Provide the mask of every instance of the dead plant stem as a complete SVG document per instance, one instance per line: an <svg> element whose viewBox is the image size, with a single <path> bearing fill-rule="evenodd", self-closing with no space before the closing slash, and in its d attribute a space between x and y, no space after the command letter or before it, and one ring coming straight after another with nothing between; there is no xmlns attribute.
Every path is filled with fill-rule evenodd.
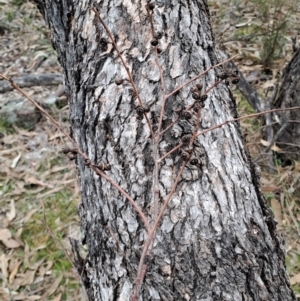
<svg viewBox="0 0 300 301"><path fill-rule="evenodd" d="M244 116L232 119L233 120L228 120L220 124L207 129L197 134L197 137L206 133L214 130L223 126L224 125L237 121L243 120L244 119L251 118L266 114L276 112L282 111L286 111L300 109L300 106L296 106L294 107L278 109L274 109L260 112L251 114ZM171 150L169 153L170 153L176 150Z"/></svg>
<svg viewBox="0 0 300 301"><path fill-rule="evenodd" d="M188 85L192 82L196 80L207 73L211 70L228 62L232 60L238 56L239 55L236 55L232 57L207 69L201 73L197 75L171 92L164 97L167 99L173 95L177 92L184 88L184 87Z"/></svg>
<svg viewBox="0 0 300 301"><path fill-rule="evenodd" d="M14 83L12 79L0 74L0 78L2 78L10 83L12 87L22 94L25 97L35 106L48 118L49 118L54 125L62 132L73 145L79 155L83 158L85 162L90 162L89 158L85 153L81 151L76 142L71 137L53 117L46 111L33 99L24 91L18 86ZM96 166L90 163L86 165L92 169L100 176L104 178L111 183L111 185L115 187L132 205L138 213L143 221L147 232L151 231L150 230L150 226L148 221L145 215L141 209L135 201L116 183L108 176L101 170Z"/></svg>
<svg viewBox="0 0 300 301"><path fill-rule="evenodd" d="M274 109L251 114L233 119L232 120L228 120L222 123L215 126L209 128L199 133L197 133L196 137L203 135L208 132L212 131L225 125L233 122L238 121L249 118L251 118L266 114L274 112L283 111L295 110L300 109L300 106L296 106L294 107L278 109ZM160 162L184 145L181 143L164 155L159 159Z"/></svg>
<svg viewBox="0 0 300 301"><path fill-rule="evenodd" d="M158 129L157 130L157 135L155 135L153 150L154 169L153 172L153 194L154 198L153 203L153 223L157 217L158 213L159 195L159 170L160 164L158 160L159 158L159 150L160 132L162 124L163 114L164 116L165 98L165 86L162 67L159 61L157 46L154 46L155 54L155 62L159 71L160 77L161 88L161 92L162 104L160 113ZM156 36L153 22L153 18L152 13L147 5L147 12L150 22L152 38L155 39Z"/></svg>

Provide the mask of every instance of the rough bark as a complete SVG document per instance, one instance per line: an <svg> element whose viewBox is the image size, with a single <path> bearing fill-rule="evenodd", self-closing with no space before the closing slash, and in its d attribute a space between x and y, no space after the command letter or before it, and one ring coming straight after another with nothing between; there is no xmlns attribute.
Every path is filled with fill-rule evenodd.
<svg viewBox="0 0 300 301"><path fill-rule="evenodd" d="M300 106L300 101L299 97L300 93L300 82L299 78L300 70L300 48L295 53L292 59L286 68L283 75L281 84L278 96L276 100L273 104L273 108L284 108L296 106ZM280 148L284 150L285 157L295 159L299 159L300 149L300 110L294 110L296 111L286 112L279 114L279 119L282 123L275 125L275 131L279 130L284 122L288 122L287 126L280 136L278 138L276 142Z"/></svg>
<svg viewBox="0 0 300 301"><path fill-rule="evenodd" d="M205 162L201 169L188 164L157 232L149 266L139 300L194 300L200 301L233 300L237 301L280 300L295 300L285 269L284 246L276 231L275 221L259 188L259 180L245 146L238 123L232 123L199 137L194 151L197 157L204 150ZM51 31L52 41L63 69L67 94L69 98L71 130L73 137L93 162L101 160L112 165L112 169L106 173L129 193L151 218L153 199L152 179L153 163L151 156L153 143L145 120L138 120L134 108L137 104L130 84L115 85L116 77L126 77L125 71L111 44L105 50L99 43L101 37L108 38L102 26L97 21L91 8L94 4L112 32L123 55L134 76L134 80L146 104L154 115L160 111L160 86L159 75L150 41L152 37L145 7L147 1L119 0L92 1L46 0L37 3ZM81 242L72 241L76 264L90 300L130 300L146 232L140 219L130 204L107 182L85 166L79 157L77 162L82 201L79 207L82 235ZM154 13L154 25L156 30L162 33L160 59L162 63L166 88L168 92L217 62L214 53L215 46L210 24L207 3L202 0L180 1L176 0L157 1ZM236 114L235 105L229 89L225 84L213 89L205 103L199 131L220 123L231 118ZM161 200L168 194L180 166L179 154L175 153L164 161L159 174ZM165 154L164 147L168 144L175 144L182 135L191 130L191 123L182 120L173 130L165 134L159 145L160 154ZM164 128L171 120L173 115L172 108L175 102L192 103L189 85L167 101ZM216 81L216 71L211 71L201 80L207 88ZM89 252L86 259L81 258L78 250L80 243L87 245Z"/></svg>

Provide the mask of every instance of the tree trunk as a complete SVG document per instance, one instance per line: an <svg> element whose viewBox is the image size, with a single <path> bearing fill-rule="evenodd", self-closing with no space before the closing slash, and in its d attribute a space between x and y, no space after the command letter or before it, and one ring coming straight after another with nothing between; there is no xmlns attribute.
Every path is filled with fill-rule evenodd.
<svg viewBox="0 0 300 301"><path fill-rule="evenodd" d="M193 147L193 156L204 158L201 167L187 163L179 183L157 230L151 254L147 259L148 269L140 291L139 300L193 300L197 301L228 300L240 301L277 300L295 300L285 268L285 257L283 241L277 233L274 218L259 188L259 179L245 146L237 121L198 136ZM141 120L135 109L138 103L130 83L126 80L120 85L116 85L115 79L126 79L127 74L114 48L106 31L97 18L91 7L96 7L113 36L131 72L144 104L151 109L147 114L155 131L156 120L161 108L162 93L159 69L155 62L155 51L150 42L153 38L145 1L122 0L98 1L60 0L36 0L52 33L52 42L64 71L66 91L69 99L71 130L73 137L92 162L111 163L111 170L105 173L127 192L143 210L152 224L156 216L153 171L155 167L153 141L145 117ZM130 300L135 284L139 261L148 236L142 220L133 207L109 182L99 176L78 156L77 163L82 201L79 207L82 235L81 241L72 241L77 269L82 278L89 300ZM217 62L214 52L215 44L210 26L208 6L205 0L180 1L176 0L158 1L153 11L154 30L162 35L158 45L162 51L159 57L163 72L166 94ZM222 82L208 93L208 97L202 110L199 132L236 116L235 104L229 88ZM171 189L182 162L179 152L175 152L164 160L160 167L159 178L160 208ZM194 119L181 119L173 128L165 133L160 141L158 149L160 157L166 153L165 146L178 145L180 137L193 131ZM175 104L182 103L186 106L193 102L190 91L194 83L179 91L167 100L162 124L164 129L176 116L173 110ZM218 70L212 70L199 80L207 88L216 82ZM78 249L81 243L88 247L87 259L81 259Z"/></svg>
<svg viewBox="0 0 300 301"><path fill-rule="evenodd" d="M286 108L291 107L300 106L300 101L299 97L300 93L300 82L299 78L300 70L300 48L295 53L292 59L286 68L284 72L281 85L278 96L276 100L273 104L273 108ZM286 122L287 124L284 130L279 137L276 142L280 148L284 150L285 158L299 159L300 149L300 110L294 110L279 114L280 118L281 124L275 126L275 131L278 131Z"/></svg>

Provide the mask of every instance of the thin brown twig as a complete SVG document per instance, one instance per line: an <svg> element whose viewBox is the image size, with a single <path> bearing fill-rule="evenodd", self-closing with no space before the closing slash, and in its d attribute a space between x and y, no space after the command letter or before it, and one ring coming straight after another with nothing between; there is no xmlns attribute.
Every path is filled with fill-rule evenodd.
<svg viewBox="0 0 300 301"><path fill-rule="evenodd" d="M206 133L214 130L223 126L224 125L237 121L241 120L258 116L263 115L269 113L280 111L284 111L300 109L300 106L296 106L296 107L285 108L281 109L273 109L268 111L264 111L256 113L251 114L233 119L232 120L228 120L222 123L215 126L209 128L199 133L197 133L196 137L197 137ZM159 159L160 162L184 145L181 143L164 155Z"/></svg>
<svg viewBox="0 0 300 301"><path fill-rule="evenodd" d="M196 80L202 76L207 73L211 70L228 62L232 60L238 56L239 55L236 55L215 65L207 69L201 73L189 80L185 83L180 86L168 94L166 95L166 99L170 97L192 82Z"/></svg>
<svg viewBox="0 0 300 301"><path fill-rule="evenodd" d="M160 132L160 136L161 136L176 124L176 122L180 119L179 115L174 121L167 126L164 130Z"/></svg>
<svg viewBox="0 0 300 301"><path fill-rule="evenodd" d="M142 210L139 206L125 191L108 176L101 170L96 166L92 165L89 167L94 170L99 175L105 179L113 185L121 194L127 198L127 199L132 205L140 216L144 223L145 227L148 233L150 230L150 226L148 220Z"/></svg>
<svg viewBox="0 0 300 301"><path fill-rule="evenodd" d="M50 119L53 124L64 134L73 145L77 152L86 162L90 161L88 157L85 153L81 151L77 144L65 130L61 126L50 114L46 111L34 100L25 92L13 82L13 80L1 74L0 73L0 77L9 82L12 86L12 87L18 91L24 96L43 113L46 117ZM112 184L132 205L140 216L144 223L145 227L148 233L150 230L150 226L148 221L145 215L141 209L135 201L116 183L108 176L101 170L96 166L89 164L87 166L94 170L97 174L104 178Z"/></svg>
<svg viewBox="0 0 300 301"><path fill-rule="evenodd" d="M159 159L159 161L162 161L168 156L172 153L179 149L180 148L185 144L181 143L180 144L176 146L166 154Z"/></svg>
<svg viewBox="0 0 300 301"><path fill-rule="evenodd" d="M172 188L159 213L159 214L154 223L149 234L148 233L148 238L144 246L140 259L138 269L134 291L134 293L132 297L132 301L134 301L138 300L138 297L141 285L145 276L146 272L144 268L145 263L145 258L151 251L150 246L154 245L153 244L154 236L159 223L165 211L165 210L177 187L177 185L181 177L183 171L187 163L187 161L185 161L182 166L177 176Z"/></svg>
<svg viewBox="0 0 300 301"><path fill-rule="evenodd" d="M159 71L160 75L161 88L162 96L161 94L162 99L162 103L161 108L159 121L157 138L159 140L162 123L164 112L166 100L165 93L165 85L164 80L162 67L159 62L158 52L157 50L157 46L154 47L155 51L155 61ZM155 35L155 31L153 22L153 18L152 14L147 5L147 12L150 22L151 27L151 31L153 39L156 38Z"/></svg>
<svg viewBox="0 0 300 301"><path fill-rule="evenodd" d="M134 291L134 293L132 297L132 301L137 301L138 299L140 288L147 271L148 266L145 262L146 255L150 255L151 249L152 249L156 231L161 220L170 201L173 195L176 190L178 184L188 160L183 162L183 163L170 192L167 197L160 211L148 236L148 239L145 244L140 258L138 269ZM199 109L197 113L197 119L194 128L193 135L190 141L190 147L192 146L196 137L197 131L199 125L201 114L201 109Z"/></svg>
<svg viewBox="0 0 300 301"><path fill-rule="evenodd" d="M197 134L197 137L218 128L222 127L222 126L233 122L238 121L249 118L255 117L266 114L281 111L286 111L300 109L300 106L296 106L296 107L285 108L279 109L274 109L251 114L244 116L232 119L233 120L228 120L218 125L212 127L201 132ZM162 159L161 157L160 161Z"/></svg>
<svg viewBox="0 0 300 301"><path fill-rule="evenodd" d="M170 193L169 194L163 205L157 218L150 232L150 235L155 232L167 206L173 195L177 187L177 185L180 179L184 169L187 163L185 160L177 176Z"/></svg>
<svg viewBox="0 0 300 301"><path fill-rule="evenodd" d="M127 65L117 45L111 32L101 17L99 12L98 11L94 6L92 9L95 14L104 28L110 38L115 50L117 51L118 56L120 59L126 71L129 78L129 81L131 84L135 94L138 99L140 106L144 107L144 106L137 88L134 82L133 77L128 66ZM151 126L151 124L146 112L144 112L144 115L146 119L152 138L153 139L155 139L155 135Z"/></svg>
<svg viewBox="0 0 300 301"><path fill-rule="evenodd" d="M145 276L145 259L147 254L149 250L149 248L152 243L153 235L151 240L151 234L149 234L147 239L144 245L142 253L140 259L137 271L137 274L134 288L134 292L130 299L133 301L137 301L141 285Z"/></svg>
<svg viewBox="0 0 300 301"><path fill-rule="evenodd" d="M161 136L165 133L176 124L176 123L180 118L181 117L177 117L176 120L175 120L170 124L162 131L160 132L160 136ZM221 80L220 80L216 82L210 87L205 91L203 95L207 95L206 94L220 83L223 81ZM197 101L196 99L191 105L186 108L186 110L190 110L195 104Z"/></svg>
<svg viewBox="0 0 300 301"><path fill-rule="evenodd" d="M163 215L165 210L177 187L177 185L179 181L185 167L188 161L189 160L185 161L184 162L179 172L171 190L171 191L168 196L154 224L154 225L151 230L150 235L155 232L157 228L161 218ZM189 147L192 147L195 139L196 139L197 135L197 131L200 121L201 113L201 109L199 109L197 113L197 118L194 129L192 138L191 138Z"/></svg>
<svg viewBox="0 0 300 301"><path fill-rule="evenodd" d="M159 159L160 162L163 160L172 153L179 149L179 148L183 146L183 143L181 143L175 147L166 154Z"/></svg>
<svg viewBox="0 0 300 301"><path fill-rule="evenodd" d="M46 111L34 100L23 90L17 85L16 85L12 79L7 77L2 74L0 74L0 77L5 80L9 82L12 87L18 91L32 103L36 106L39 111L43 113L46 117L50 119L53 124L66 136L73 145L76 149L77 148L77 144L76 143L70 136L61 126L50 114Z"/></svg>
<svg viewBox="0 0 300 301"><path fill-rule="evenodd" d="M155 54L155 62L159 71L160 76L161 90L162 105L159 120L158 128L157 130L157 134L154 141L153 150L154 169L153 172L153 194L154 198L153 203L153 221L155 220L158 214L159 192L158 176L159 172L159 164L158 159L159 157L158 148L160 137L160 133L164 111L165 103L165 86L162 67L159 62L159 60L157 46L154 46ZM147 8L147 14L150 21L151 30L152 38L154 39L156 35L155 32L152 13L147 5L146 10Z"/></svg>

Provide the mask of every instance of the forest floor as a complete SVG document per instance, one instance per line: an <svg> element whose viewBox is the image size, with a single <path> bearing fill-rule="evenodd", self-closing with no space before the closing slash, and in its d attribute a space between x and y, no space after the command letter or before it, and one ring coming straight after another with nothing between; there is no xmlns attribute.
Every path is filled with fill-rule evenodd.
<svg viewBox="0 0 300 301"><path fill-rule="evenodd" d="M71 253L68 237L80 238L79 219L76 206L79 202L79 190L77 184L75 164L61 153L61 149L68 146L68 142L49 121L42 117L39 121L28 128L22 128L0 119L0 300L85 300L78 278L65 253ZM268 1L273 5L266 7L259 1L246 1L221 0L212 2L210 6L213 26L216 34L216 41L231 55L240 54L235 62L243 74L263 98L267 90L280 82L282 71L293 55L292 38L299 37L300 7L289 6L289 1ZM0 0L0 73L14 78L31 74L60 73L60 67L50 41L49 33L35 5L26 0ZM280 148L273 147L276 171L270 174L264 160L259 161L262 169L261 186L278 222L278 228L286 236L287 266L296 295L300 298L300 160L283 165L280 159ZM241 122L247 144L253 158L257 158L264 150L266 146L261 134L262 119L254 119ZM68 109L65 96L60 96L58 105L51 105L47 110L68 130ZM32 88L23 88L27 93L41 103L54 95L58 87L41 86ZM15 91L0 94L0 109L10 102L20 102L24 98ZM234 90L240 115L255 112L236 89ZM52 232L64 248L65 252L52 237Z"/></svg>

